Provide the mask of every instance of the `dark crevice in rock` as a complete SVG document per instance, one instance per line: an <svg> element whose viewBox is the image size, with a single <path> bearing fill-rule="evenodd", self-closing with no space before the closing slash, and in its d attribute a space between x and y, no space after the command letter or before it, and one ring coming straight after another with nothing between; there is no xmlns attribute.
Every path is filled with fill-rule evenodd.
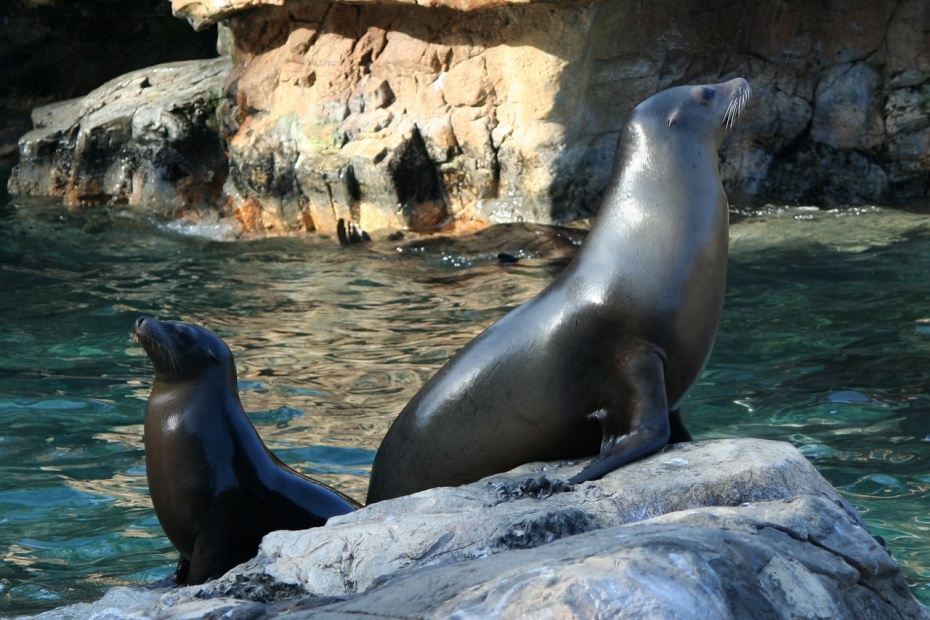
<svg viewBox="0 0 930 620"><path fill-rule="evenodd" d="M253 604L237 605L215 609L208 612L202 616L203 620L263 620L273 615L267 607L258 603Z"/></svg>
<svg viewBox="0 0 930 620"><path fill-rule="evenodd" d="M445 533L437 539L435 543L428 548L427 550L413 558L417 562L429 557L448 543L453 537L451 533Z"/></svg>
<svg viewBox="0 0 930 620"><path fill-rule="evenodd" d="M435 167L429 156L425 143L418 130L414 127L409 138L399 156L392 160L389 165L391 179L404 217L411 230L430 231L439 228L444 220L449 216L441 184Z"/></svg>
<svg viewBox="0 0 930 620"><path fill-rule="evenodd" d="M308 597L276 603L267 608L269 615L292 614L314 610L324 606L345 601L351 597L340 597L330 596L328 597Z"/></svg>

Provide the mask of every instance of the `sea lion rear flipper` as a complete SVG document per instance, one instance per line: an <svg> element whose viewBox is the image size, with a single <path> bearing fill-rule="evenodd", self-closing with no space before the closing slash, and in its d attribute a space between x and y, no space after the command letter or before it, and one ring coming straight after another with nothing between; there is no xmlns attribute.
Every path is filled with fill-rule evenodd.
<svg viewBox="0 0 930 620"><path fill-rule="evenodd" d="M197 585L221 576L234 566L247 560L255 555L260 540L250 541L250 537L237 529L238 525L233 523L219 515L210 515L208 527L203 527L197 532L190 564L187 585Z"/></svg>
<svg viewBox="0 0 930 620"><path fill-rule="evenodd" d="M599 456L568 481L573 484L597 479L622 465L659 450L668 443L671 431L664 376L664 356L659 349L648 343L640 343L624 351L621 363L621 377L612 388L618 390L616 397L607 401L613 404L593 414L601 426L603 439ZM680 422L676 427L685 428Z"/></svg>

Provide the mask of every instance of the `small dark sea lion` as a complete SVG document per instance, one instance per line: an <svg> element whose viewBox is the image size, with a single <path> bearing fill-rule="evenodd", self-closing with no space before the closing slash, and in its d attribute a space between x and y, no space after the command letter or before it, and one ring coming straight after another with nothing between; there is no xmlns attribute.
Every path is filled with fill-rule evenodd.
<svg viewBox="0 0 930 620"><path fill-rule="evenodd" d="M728 207L718 168L718 147L751 94L747 81L738 78L722 84L675 87L652 96L632 111L620 138L613 174L595 223L574 260L553 283L475 338L433 376L397 417L380 446L373 465L367 502L372 503L433 487L465 484L528 462L598 456L570 482L593 480L628 462L661 449L666 443L691 439L678 411L681 401L700 374L712 350L724 302L728 245Z"/></svg>
<svg viewBox="0 0 930 620"><path fill-rule="evenodd" d="M285 465L267 449L245 413L239 399L234 358L227 345L213 333L201 326L139 317L132 331L153 363L155 379L145 413L145 452L148 484L156 514L168 538L182 555L174 578L179 585L200 584L255 556L263 535L276 530L298 530L321 526L331 517L353 511L360 505L336 490L304 476Z"/></svg>

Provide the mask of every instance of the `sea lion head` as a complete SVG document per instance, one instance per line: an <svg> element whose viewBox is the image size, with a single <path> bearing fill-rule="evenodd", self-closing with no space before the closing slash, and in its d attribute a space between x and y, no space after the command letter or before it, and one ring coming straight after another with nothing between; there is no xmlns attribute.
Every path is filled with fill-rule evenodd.
<svg viewBox="0 0 930 620"><path fill-rule="evenodd" d="M683 86L673 88L660 92L641 103L634 111L632 120L650 123L652 131L661 131L665 135L685 134L703 139L716 149L722 142L728 129L732 127L751 95L751 88L744 78L737 78L720 84Z"/></svg>
<svg viewBox="0 0 930 620"><path fill-rule="evenodd" d="M143 316L137 319L134 325L133 334L153 364L157 380L168 381L178 381L192 379L212 371L217 371L224 375L234 374L234 358L227 345L218 337L206 328L192 324L170 321L159 321L151 317Z"/></svg>

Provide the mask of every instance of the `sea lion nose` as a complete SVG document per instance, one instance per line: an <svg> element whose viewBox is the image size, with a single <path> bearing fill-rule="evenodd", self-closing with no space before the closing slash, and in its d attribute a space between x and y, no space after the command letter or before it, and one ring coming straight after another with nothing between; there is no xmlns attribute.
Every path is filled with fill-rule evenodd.
<svg viewBox="0 0 930 620"><path fill-rule="evenodd" d="M144 316L140 316L135 322L134 327L134 331L137 333L141 331L145 325L146 321L150 320L149 317Z"/></svg>

